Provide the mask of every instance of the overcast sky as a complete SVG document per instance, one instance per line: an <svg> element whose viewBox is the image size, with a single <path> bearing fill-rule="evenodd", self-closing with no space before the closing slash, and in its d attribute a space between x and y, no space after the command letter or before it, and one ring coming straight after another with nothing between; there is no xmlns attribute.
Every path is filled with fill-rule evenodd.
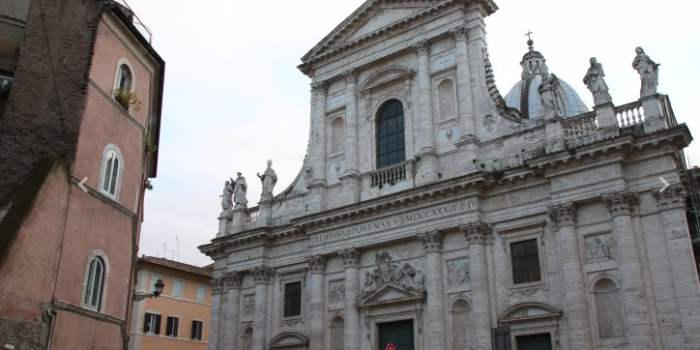
<svg viewBox="0 0 700 350"><path fill-rule="evenodd" d="M272 159L279 178L275 193L279 193L290 184L300 169L308 139L309 117L309 79L296 69L301 57L364 1L360 0L277 0L257 1L227 0L128 0L131 6L153 32L153 44L167 63L158 175L146 197L146 218L142 229L140 254L161 256L197 265L209 264L211 260L199 252L197 247L211 240L216 232L223 182L240 170L248 180L250 206L255 205L260 193L260 184L255 175L265 169L267 159ZM614 102L619 105L637 100L639 91L639 78L631 66L635 47L641 45L652 58L661 64L660 92L669 94L678 120L687 123L692 131L700 130L700 117L693 106L700 93L700 46L697 2L685 0L599 0L577 1L547 0L497 0L500 10L487 19L488 43L499 89L504 96L520 78L519 61L527 49L525 33L532 29L536 48L546 56L550 70L575 88L590 107L593 101L581 80L588 67L588 57L595 56L603 63ZM692 165L700 162L700 147L695 143L688 152Z"/></svg>

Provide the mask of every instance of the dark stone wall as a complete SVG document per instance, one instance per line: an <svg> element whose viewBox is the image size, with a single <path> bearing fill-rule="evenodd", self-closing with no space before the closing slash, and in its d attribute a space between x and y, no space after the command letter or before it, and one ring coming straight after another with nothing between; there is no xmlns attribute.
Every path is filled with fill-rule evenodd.
<svg viewBox="0 0 700 350"><path fill-rule="evenodd" d="M26 321L17 321L0 318L0 342L3 346L6 344L12 345L17 350L25 350L42 349L46 347L48 333L50 326L48 320Z"/></svg>
<svg viewBox="0 0 700 350"><path fill-rule="evenodd" d="M25 38L21 46L14 82L0 124L0 208L11 201L20 185L41 159L67 158L73 159L86 98L88 79L96 29L106 2L99 0L31 0Z"/></svg>

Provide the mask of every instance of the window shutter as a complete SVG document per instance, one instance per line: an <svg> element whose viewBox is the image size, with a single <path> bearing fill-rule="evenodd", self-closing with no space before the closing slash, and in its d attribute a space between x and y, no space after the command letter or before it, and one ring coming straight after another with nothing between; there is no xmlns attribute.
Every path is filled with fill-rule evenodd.
<svg viewBox="0 0 700 350"><path fill-rule="evenodd" d="M195 339L196 337L196 321L192 321L191 330L191 339Z"/></svg>
<svg viewBox="0 0 700 350"><path fill-rule="evenodd" d="M154 334L159 335L157 334L161 334L160 333L161 315L154 315L155 317L155 327Z"/></svg>
<svg viewBox="0 0 700 350"><path fill-rule="evenodd" d="M493 329L493 350L512 350L511 341L511 335L509 327L499 327Z"/></svg>
<svg viewBox="0 0 700 350"><path fill-rule="evenodd" d="M144 319L143 329L143 333L148 333L150 330L151 314L147 313L146 312Z"/></svg>
<svg viewBox="0 0 700 350"><path fill-rule="evenodd" d="M174 318L173 325L173 337L177 337L178 335L179 322L179 318Z"/></svg>

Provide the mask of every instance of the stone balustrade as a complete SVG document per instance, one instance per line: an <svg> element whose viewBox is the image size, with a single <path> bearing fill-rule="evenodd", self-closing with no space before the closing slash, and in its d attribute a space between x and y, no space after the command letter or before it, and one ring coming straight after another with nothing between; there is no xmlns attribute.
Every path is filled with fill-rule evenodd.
<svg viewBox="0 0 700 350"><path fill-rule="evenodd" d="M566 119L562 121L562 126L564 133L567 138L575 137L579 137L589 135L596 132L598 126L595 112L590 112Z"/></svg>
<svg viewBox="0 0 700 350"><path fill-rule="evenodd" d="M624 128L643 124L646 117L641 101L637 101L623 105L618 106L614 109L619 128Z"/></svg>
<svg viewBox="0 0 700 350"><path fill-rule="evenodd" d="M408 161L393 166L380 169L367 173L370 179L370 183L371 187L378 187L380 188L387 184L393 185L399 182L407 180L407 174L412 174L412 162Z"/></svg>

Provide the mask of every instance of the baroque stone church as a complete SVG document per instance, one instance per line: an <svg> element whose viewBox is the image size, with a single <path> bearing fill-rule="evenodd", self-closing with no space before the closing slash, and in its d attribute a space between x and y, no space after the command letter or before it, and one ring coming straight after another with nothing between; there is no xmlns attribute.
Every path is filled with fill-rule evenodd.
<svg viewBox="0 0 700 350"><path fill-rule="evenodd" d="M535 50L532 39L522 61L522 78L504 98L497 88L489 60L484 19L498 10L491 0L368 0L304 56L299 69L311 78L311 134L304 163L292 185L273 196L277 177L270 162L261 176L263 192L258 207L247 207L245 175L225 184L217 237L199 249L215 260L209 349L240 349L459 350L700 349L700 292L686 219L683 150L692 140L688 127L677 124L668 97L657 92L658 66L641 48L629 50L632 66L613 68L638 70L640 77L640 99L616 105L605 82L604 65L593 58L583 80L596 104L589 109L570 85L548 70L544 55Z"/></svg>

